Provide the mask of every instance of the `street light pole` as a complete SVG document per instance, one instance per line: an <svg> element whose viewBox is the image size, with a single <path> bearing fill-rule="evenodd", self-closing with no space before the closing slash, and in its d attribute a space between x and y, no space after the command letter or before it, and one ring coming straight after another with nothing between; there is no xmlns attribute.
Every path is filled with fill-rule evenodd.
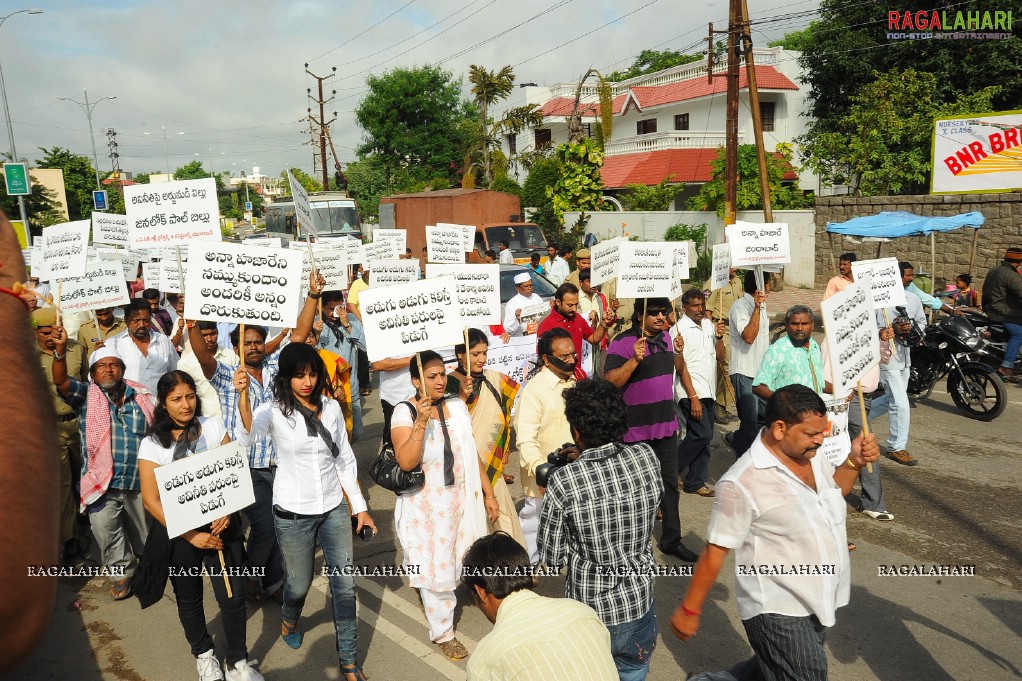
<svg viewBox="0 0 1022 681"><path fill-rule="evenodd" d="M18 161L13 130L2 69L2 65L0 65L0 95L2 95L3 105L10 145L12 162ZM29 225L25 205L24 196L18 195L18 202L21 220L27 234L29 234ZM0 28L9 17L20 13L37 14L44 13L40 9L26 9L16 11L0 18ZM29 186L31 186L31 179L29 176L28 181Z"/></svg>
<svg viewBox="0 0 1022 681"><path fill-rule="evenodd" d="M116 96L107 96L90 103L88 98L87 91L83 89L84 99L84 103L70 98L60 97L59 100L72 102L80 106L86 114L88 122L93 155L97 190L101 190L100 178L98 164L98 157L95 142L92 121L92 115L95 107L102 101L116 99Z"/></svg>

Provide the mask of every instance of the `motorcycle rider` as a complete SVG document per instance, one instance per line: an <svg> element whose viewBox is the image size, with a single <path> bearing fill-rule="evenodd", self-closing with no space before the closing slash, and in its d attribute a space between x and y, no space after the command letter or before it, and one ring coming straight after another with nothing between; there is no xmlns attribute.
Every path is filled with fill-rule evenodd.
<svg viewBox="0 0 1022 681"><path fill-rule="evenodd" d="M914 467L919 461L907 451L911 415L908 394L910 366L910 348L906 341L912 332L913 321L921 328L925 328L926 320L922 304L916 295L906 295L906 315L902 316L895 307L876 310L876 317L881 345L880 383L884 391L882 395L873 399L869 416L871 421L889 412L889 433L886 444L887 457L895 462ZM910 263L899 262L903 285L908 289L914 279L914 269ZM893 320L889 326L887 320Z"/></svg>
<svg viewBox="0 0 1022 681"><path fill-rule="evenodd" d="M992 321L1001 323L1009 335L1005 355L997 371L1005 382L1017 382L1013 375L1015 361L1022 346L1022 277L1019 272L1022 261L1022 248L1008 248L1002 263L988 272L984 281L982 299L984 310Z"/></svg>

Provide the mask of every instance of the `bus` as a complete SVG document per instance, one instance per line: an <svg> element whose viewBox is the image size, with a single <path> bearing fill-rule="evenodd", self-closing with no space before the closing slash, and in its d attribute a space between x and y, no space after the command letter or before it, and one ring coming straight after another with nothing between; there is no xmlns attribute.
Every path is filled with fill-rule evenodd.
<svg viewBox="0 0 1022 681"><path fill-rule="evenodd" d="M317 234L321 237L349 236L361 240L362 236L356 201L343 192L313 192L309 194L310 205ZM264 206L265 213L266 233L279 234L290 240L300 240L304 235L299 232L294 201L288 200L281 202L275 202Z"/></svg>

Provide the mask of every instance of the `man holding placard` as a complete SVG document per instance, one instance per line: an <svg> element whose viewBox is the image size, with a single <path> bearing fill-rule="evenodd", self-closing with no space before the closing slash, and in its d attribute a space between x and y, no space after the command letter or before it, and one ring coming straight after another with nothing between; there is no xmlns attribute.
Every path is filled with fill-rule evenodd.
<svg viewBox="0 0 1022 681"><path fill-rule="evenodd" d="M729 322L729 335L731 354L729 378L733 386L740 426L737 432L725 434L724 438L732 447L737 457L747 451L758 433L764 404L753 392L753 382L769 346L769 317L765 305L767 293L758 289L754 270L747 270L743 282L743 296L732 305Z"/></svg>
<svg viewBox="0 0 1022 681"><path fill-rule="evenodd" d="M542 298L533 291L534 287L531 276L528 272L522 272L514 276L513 280L517 293L506 304L503 324L505 332L511 336L520 336L530 333L521 323L522 310L531 307L544 304Z"/></svg>
<svg viewBox="0 0 1022 681"><path fill-rule="evenodd" d="M110 339L107 345L115 350L125 363L125 378L144 384L154 395L159 378L169 371L176 369L179 356L169 338L165 335L151 328L151 306L144 300L134 299L124 306L125 331Z"/></svg>
<svg viewBox="0 0 1022 681"><path fill-rule="evenodd" d="M107 307L94 310L94 321L90 320L80 325L78 329L78 341L86 348L86 355L90 355L100 343L127 330L124 320L116 317L114 313L114 308Z"/></svg>
<svg viewBox="0 0 1022 681"><path fill-rule="evenodd" d="M318 347L339 355L350 367L349 375L350 379L352 417L352 442L357 441L363 430L360 373L361 365L359 356L365 353L366 343L361 321L348 315L341 291L324 291L322 299L322 321L324 326L319 339Z"/></svg>
<svg viewBox="0 0 1022 681"><path fill-rule="evenodd" d="M613 321L613 311L610 312L610 320L606 319L593 329L583 316L576 313L579 301L579 289L571 283L562 283L555 292L554 304L549 314L539 325L537 332L540 336L552 328L563 328L571 334L580 368L583 351L583 343L587 343L597 347L602 341L605 335L607 325ZM585 372L576 372L576 378L586 378Z"/></svg>
<svg viewBox="0 0 1022 681"><path fill-rule="evenodd" d="M778 339L767 351L754 380L753 392L765 402L781 387L794 384L805 385L819 394L832 392L831 384L824 377L822 350L819 345L812 337L814 322L812 310L804 305L794 305L785 314L786 337Z"/></svg>
<svg viewBox="0 0 1022 681"><path fill-rule="evenodd" d="M730 314L734 303L742 299L744 294L743 277L738 274L739 270L730 268L728 282L724 286L711 291L705 305L706 311L714 324L722 321L726 326L730 324ZM734 418L730 412L732 406L737 410L737 405L733 403L737 400L737 394L732 397L725 384L730 374L731 347L730 343L725 343L725 356L719 364L721 371L718 372L715 388L715 400L719 409L715 417L716 421L723 424L732 422ZM712 279L705 283L704 290L710 290L712 283Z"/></svg>

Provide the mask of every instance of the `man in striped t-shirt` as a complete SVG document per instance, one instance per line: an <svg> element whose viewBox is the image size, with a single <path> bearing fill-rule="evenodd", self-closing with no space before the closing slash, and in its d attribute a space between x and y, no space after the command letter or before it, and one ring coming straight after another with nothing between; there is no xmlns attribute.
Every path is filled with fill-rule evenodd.
<svg viewBox="0 0 1022 681"><path fill-rule="evenodd" d="M628 430L623 437L624 443L645 442L653 449L660 464L664 489L660 504L662 515L662 532L659 549L686 562L695 562L699 556L682 544L679 510L677 433L679 429L674 400L674 378L676 369L680 374L684 366L683 356L684 340L680 335L673 342L668 332L671 303L667 298L649 298L644 303L636 301L631 328L616 336L607 351L605 378L621 390L627 409Z"/></svg>

